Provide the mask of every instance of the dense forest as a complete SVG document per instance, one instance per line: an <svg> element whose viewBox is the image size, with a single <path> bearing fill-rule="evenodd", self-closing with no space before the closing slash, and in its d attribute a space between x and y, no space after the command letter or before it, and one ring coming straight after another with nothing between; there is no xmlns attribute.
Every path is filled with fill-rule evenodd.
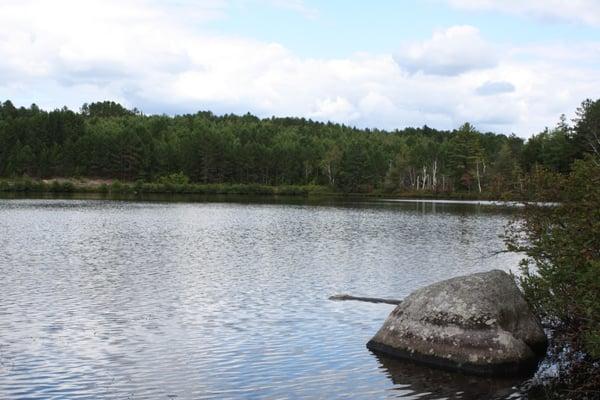
<svg viewBox="0 0 600 400"><path fill-rule="evenodd" d="M189 182L207 184L322 185L341 192L367 193L374 191L401 193L451 193L456 192L487 193L497 197L533 190L539 168L567 174L574 160L582 158L588 146L590 134L600 129L600 101L585 100L577 111L576 117L570 124L563 115L555 127L534 135L527 142L518 137L477 131L469 122L452 131L440 131L427 126L390 131L359 129L339 124L318 122L300 118L274 118L260 119L250 114L217 116L207 111L178 116L146 115L135 109L129 110L113 101L84 104L78 112L65 108L45 112L35 105L17 108L9 100L0 104L0 178L21 178L80 177L155 182L170 176L178 176Z"/></svg>

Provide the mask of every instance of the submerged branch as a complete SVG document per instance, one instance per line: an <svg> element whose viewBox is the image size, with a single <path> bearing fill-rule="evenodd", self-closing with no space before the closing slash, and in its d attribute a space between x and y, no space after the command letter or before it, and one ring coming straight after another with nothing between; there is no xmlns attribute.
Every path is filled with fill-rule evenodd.
<svg viewBox="0 0 600 400"><path fill-rule="evenodd" d="M391 299L378 298L362 297L358 297L345 294L338 294L329 297L329 300L338 301L345 301L349 300L376 303L383 303L396 305L400 304L403 300Z"/></svg>

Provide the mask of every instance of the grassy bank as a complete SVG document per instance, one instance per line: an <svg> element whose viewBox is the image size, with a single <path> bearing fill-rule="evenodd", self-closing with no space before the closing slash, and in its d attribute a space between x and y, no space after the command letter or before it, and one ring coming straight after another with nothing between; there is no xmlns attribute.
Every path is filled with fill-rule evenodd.
<svg viewBox="0 0 600 400"><path fill-rule="evenodd" d="M80 193L121 194L133 195L138 194L190 194L213 195L294 196L322 196L380 198L431 199L466 200L505 200L512 201L521 200L517 196L505 194L501 195L489 193L465 192L441 192L419 191L388 192L379 190L363 193L341 192L326 186L312 185L281 185L277 186L254 184L211 184L148 182L123 182L116 180L77 179L73 178L37 179L28 178L10 179L0 179L0 192L9 193Z"/></svg>
<svg viewBox="0 0 600 400"><path fill-rule="evenodd" d="M26 179L0 179L0 192L27 193L96 193L119 194L153 193L160 194L205 194L268 195L307 196L311 194L330 194L328 188L320 186L308 185L304 186L292 185L273 186L252 184L209 184L151 183L139 181L135 182L127 182L104 180L70 179L56 178L58 179L41 180L24 178Z"/></svg>

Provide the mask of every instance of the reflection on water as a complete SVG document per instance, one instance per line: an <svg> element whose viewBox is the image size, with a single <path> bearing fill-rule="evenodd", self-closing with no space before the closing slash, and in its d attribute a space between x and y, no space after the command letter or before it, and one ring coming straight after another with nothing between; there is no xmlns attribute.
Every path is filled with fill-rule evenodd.
<svg viewBox="0 0 600 400"><path fill-rule="evenodd" d="M359 296L402 298L418 287L453 276L496 268L516 268L518 257L508 254L489 256L503 247L499 236L509 216L495 208L477 205L376 202L278 200L268 204L234 198L232 203L213 198L208 203L77 200L0 200L0 355L0 398L241 398L315 397L320 398L374 398L438 396L452 397L462 390L466 395L490 395L490 390L462 379L449 386L410 369L391 367L366 350L365 344L378 329L394 306L326 300L333 293L349 293ZM512 382L493 381L494 394L514 392Z"/></svg>
<svg viewBox="0 0 600 400"><path fill-rule="evenodd" d="M398 360L374 354L381 366L381 370L387 374L395 385L393 395L402 398L418 398L424 400L451 399L463 399L467 400L484 399L490 399L520 398L516 388L522 381L518 379L503 378L501 379L472 376L463 374L425 367L406 361Z"/></svg>

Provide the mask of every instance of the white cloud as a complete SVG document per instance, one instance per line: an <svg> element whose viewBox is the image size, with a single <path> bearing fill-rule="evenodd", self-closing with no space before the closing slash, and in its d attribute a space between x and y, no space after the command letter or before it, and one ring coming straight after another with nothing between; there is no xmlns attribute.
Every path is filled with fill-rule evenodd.
<svg viewBox="0 0 600 400"><path fill-rule="evenodd" d="M444 30L435 32L432 38L422 42L405 44L395 58L399 65L411 73L422 72L427 74L448 75L457 75L472 70L493 67L497 61L495 49L481 37L478 29L471 26L454 26Z"/></svg>
<svg viewBox="0 0 600 400"><path fill-rule="evenodd" d="M371 91L364 96L359 102L359 106L362 111L367 114L373 114L388 115L393 113L397 110L392 100L388 97L378 92Z"/></svg>
<svg viewBox="0 0 600 400"><path fill-rule="evenodd" d="M348 99L339 96L334 99L330 98L321 99L317 99L315 106L316 110L310 114L311 117L320 119L336 121L337 122L351 122L360 116L353 105Z"/></svg>
<svg viewBox="0 0 600 400"><path fill-rule="evenodd" d="M227 10L227 2L212 0L181 0L175 8L157 0L53 0L2 0L0 9L0 99L11 99L22 106L35 102L46 109L67 105L75 109L84 102L111 99L148 112L189 112L208 109L220 113L249 111L262 116L297 116L336 121L359 126L392 129L426 124L438 128L453 128L469 120L480 128L527 136L553 124L561 113L574 110L584 98L597 95L592 89L600 87L600 44L592 43L567 46L522 47L497 51L497 47L485 41L474 28L461 26L435 32L429 41L404 45L409 49L416 49L406 61L388 54L358 54L343 58L302 58L281 44L238 37L209 34L202 30L202 22L221 18ZM477 91L491 83L511 82L515 90L504 90L501 96L480 96ZM411 64L413 73L405 72Z"/></svg>
<svg viewBox="0 0 600 400"><path fill-rule="evenodd" d="M447 0L450 5L464 9L494 11L498 11L513 14L519 14L547 20L558 20L574 22L580 22L596 26L600 25L600 5L598 0L529 0L525 1L521 0Z"/></svg>

